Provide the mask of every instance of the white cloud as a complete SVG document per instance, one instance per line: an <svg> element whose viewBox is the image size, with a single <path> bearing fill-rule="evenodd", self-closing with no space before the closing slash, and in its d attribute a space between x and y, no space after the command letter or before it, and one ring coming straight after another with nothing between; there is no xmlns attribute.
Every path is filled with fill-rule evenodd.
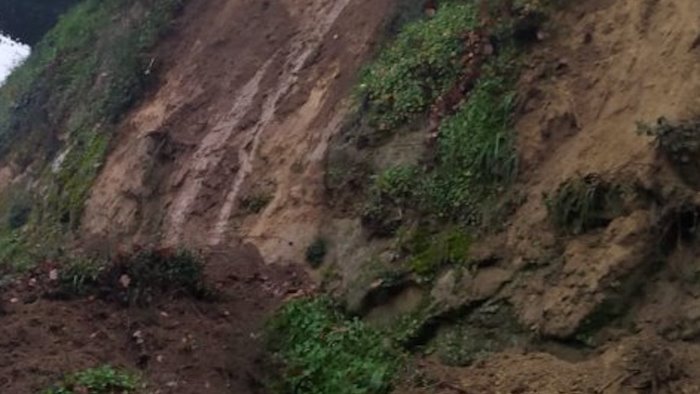
<svg viewBox="0 0 700 394"><path fill-rule="evenodd" d="M4 81L14 68L20 64L30 54L30 47L26 45L16 42L5 36L0 35L0 84Z"/></svg>

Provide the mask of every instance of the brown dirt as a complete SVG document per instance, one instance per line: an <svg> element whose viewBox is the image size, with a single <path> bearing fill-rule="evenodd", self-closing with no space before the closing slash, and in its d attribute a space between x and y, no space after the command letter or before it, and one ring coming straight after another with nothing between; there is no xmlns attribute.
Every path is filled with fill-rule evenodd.
<svg viewBox="0 0 700 394"><path fill-rule="evenodd" d="M303 251L316 234L323 208L323 163L328 138L336 131L343 116L343 99L347 97L357 73L393 4L391 0L373 1L286 0L282 1L229 0L222 3L209 0L192 2L179 22L174 35L161 49L157 58L162 71L162 81L151 97L133 111L124 124L91 195L84 214L83 234L107 247L136 240L169 244L224 245L242 236L257 245L268 263L303 260ZM269 204L256 213L241 209L241 201L262 191Z"/></svg>
<svg viewBox="0 0 700 394"><path fill-rule="evenodd" d="M212 303L187 299L161 299L144 309L134 307L128 308L94 299L71 301L47 300L42 284L49 282L50 266L46 266L10 284L2 292L0 300L0 381L0 391L9 394L35 393L55 382L65 373L106 364L127 368L141 373L153 393L259 393L264 378L261 374L262 348L261 328L268 315L285 298L305 290L305 276L292 268L274 269L265 265L254 247L249 245L238 250L209 251L206 273L209 283L221 292L221 299Z"/></svg>

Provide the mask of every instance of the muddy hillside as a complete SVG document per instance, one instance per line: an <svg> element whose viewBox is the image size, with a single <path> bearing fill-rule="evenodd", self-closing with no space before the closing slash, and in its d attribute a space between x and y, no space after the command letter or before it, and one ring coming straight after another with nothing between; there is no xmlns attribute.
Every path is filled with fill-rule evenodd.
<svg viewBox="0 0 700 394"><path fill-rule="evenodd" d="M0 392L14 394L205 393L374 394L391 393L548 394L700 393L700 212L700 4L695 0L437 0L200 0L83 0L66 12L0 88Z"/></svg>

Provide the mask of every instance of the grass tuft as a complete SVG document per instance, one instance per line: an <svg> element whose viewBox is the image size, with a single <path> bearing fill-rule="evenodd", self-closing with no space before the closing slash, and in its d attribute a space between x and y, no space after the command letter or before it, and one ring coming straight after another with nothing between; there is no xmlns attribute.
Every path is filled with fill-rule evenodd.
<svg viewBox="0 0 700 394"><path fill-rule="evenodd" d="M100 367L88 369L68 375L63 380L52 387L43 391L42 394L82 394L86 393L93 394L135 394L142 386L138 377L126 371L115 369L110 366L106 365Z"/></svg>

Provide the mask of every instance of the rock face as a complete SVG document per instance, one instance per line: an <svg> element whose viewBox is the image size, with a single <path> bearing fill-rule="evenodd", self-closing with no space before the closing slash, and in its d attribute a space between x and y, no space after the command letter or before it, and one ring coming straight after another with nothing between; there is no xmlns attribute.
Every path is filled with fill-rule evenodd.
<svg viewBox="0 0 700 394"><path fill-rule="evenodd" d="M649 212L639 211L627 217L620 218L611 223L607 230L597 237L584 240L572 240L567 246L557 268L537 287L528 288L530 295L522 298L522 317L525 324L545 336L563 339L571 337L597 313L622 313L617 309L629 307L634 293L643 283L651 268L653 247L651 243ZM600 308L608 308L612 310L601 311Z"/></svg>

